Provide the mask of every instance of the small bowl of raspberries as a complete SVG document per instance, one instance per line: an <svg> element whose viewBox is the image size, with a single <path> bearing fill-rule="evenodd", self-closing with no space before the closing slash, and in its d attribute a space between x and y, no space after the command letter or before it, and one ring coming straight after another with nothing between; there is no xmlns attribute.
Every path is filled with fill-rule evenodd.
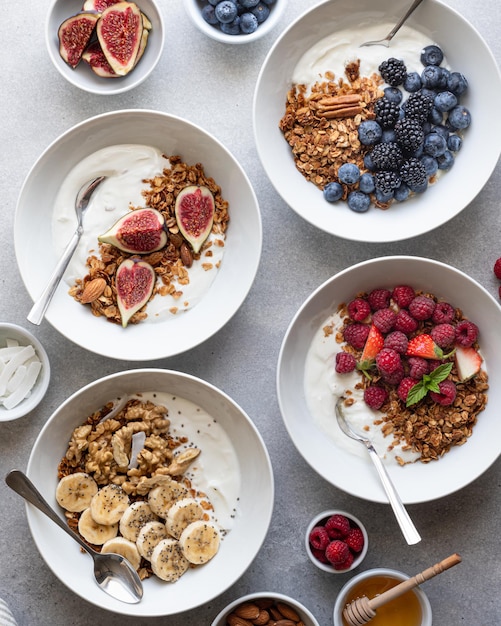
<svg viewBox="0 0 501 626"><path fill-rule="evenodd" d="M312 563L322 570L331 573L346 573L359 566L365 557L368 549L368 537L366 529L360 520L351 514L341 510L327 510L315 516L311 521L307 529L305 539L306 551Z"/></svg>

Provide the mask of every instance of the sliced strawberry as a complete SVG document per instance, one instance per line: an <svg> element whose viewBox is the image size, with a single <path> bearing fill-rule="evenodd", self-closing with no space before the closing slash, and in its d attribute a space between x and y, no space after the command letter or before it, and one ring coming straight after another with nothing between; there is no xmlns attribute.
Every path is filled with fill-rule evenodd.
<svg viewBox="0 0 501 626"><path fill-rule="evenodd" d="M443 350L436 344L431 336L427 334L422 334L413 338L409 341L406 354L409 356L416 356L428 359L437 359L441 360L450 356L453 352L446 354L444 354Z"/></svg>
<svg viewBox="0 0 501 626"><path fill-rule="evenodd" d="M461 382L464 382L470 379L479 372L483 359L475 348L458 346L455 353L455 360L458 373Z"/></svg>
<svg viewBox="0 0 501 626"><path fill-rule="evenodd" d="M364 347L361 358L357 366L357 368L363 371L371 368L374 364L376 356L384 346L384 337L382 334L374 324L372 324L366 341Z"/></svg>

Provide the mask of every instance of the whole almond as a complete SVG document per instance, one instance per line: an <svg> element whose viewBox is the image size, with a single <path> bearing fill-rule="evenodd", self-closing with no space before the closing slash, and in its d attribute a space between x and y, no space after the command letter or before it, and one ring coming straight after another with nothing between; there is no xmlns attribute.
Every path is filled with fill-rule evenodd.
<svg viewBox="0 0 501 626"><path fill-rule="evenodd" d="M87 282L84 288L80 301L83 304L87 304L92 302L101 296L107 284L105 278L99 277L94 279Z"/></svg>
<svg viewBox="0 0 501 626"><path fill-rule="evenodd" d="M183 242L181 245L180 250L180 257L182 262L185 267L191 267L193 263L193 258L192 253L189 247L186 243L187 242Z"/></svg>
<svg viewBox="0 0 501 626"><path fill-rule="evenodd" d="M251 621L256 619L259 615L260 611L259 607L255 604L251 603L244 603L236 607L234 611L238 616Z"/></svg>
<svg viewBox="0 0 501 626"><path fill-rule="evenodd" d="M254 622L252 622L254 626L263 626L269 623L270 619L270 615L269 615L268 611L264 610L260 610L260 612L257 618L252 621Z"/></svg>
<svg viewBox="0 0 501 626"><path fill-rule="evenodd" d="M289 619L281 619L276 621L275 620L274 625L277 626L297 626L297 622Z"/></svg>
<svg viewBox="0 0 501 626"><path fill-rule="evenodd" d="M291 606L286 604L282 602L277 602L276 606L282 615L284 617L297 623L300 619L300 616L298 614Z"/></svg>
<svg viewBox="0 0 501 626"><path fill-rule="evenodd" d="M246 619L239 616L235 613L233 612L227 616L226 621L228 626L253 626L252 622Z"/></svg>

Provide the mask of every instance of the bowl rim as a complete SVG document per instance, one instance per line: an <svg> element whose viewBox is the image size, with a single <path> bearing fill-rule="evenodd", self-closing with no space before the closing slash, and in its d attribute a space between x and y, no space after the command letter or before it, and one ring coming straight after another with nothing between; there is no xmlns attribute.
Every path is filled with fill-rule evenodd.
<svg viewBox="0 0 501 626"><path fill-rule="evenodd" d="M41 371L29 396L25 398L16 406L11 409L5 409L2 405L0 408L0 422L6 422L15 420L25 416L37 407L44 397L47 391L50 381L51 368L48 355L40 340L27 329L15 323L4 322L0 322L0 333L6 336L9 333L3 331L12 331L16 336L11 338L31 344L32 344L42 364Z"/></svg>

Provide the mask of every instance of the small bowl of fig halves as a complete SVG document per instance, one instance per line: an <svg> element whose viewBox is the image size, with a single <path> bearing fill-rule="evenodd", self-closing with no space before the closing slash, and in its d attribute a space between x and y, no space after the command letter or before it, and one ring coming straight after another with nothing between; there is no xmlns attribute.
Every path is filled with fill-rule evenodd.
<svg viewBox="0 0 501 626"><path fill-rule="evenodd" d="M50 57L55 67L66 80L75 86L90 93L109 95L125 92L142 83L151 73L157 64L163 49L164 31L162 17L155 0L120 1L116 0L53 0L46 22L46 43ZM117 29L120 29L120 38L117 38Z"/></svg>

